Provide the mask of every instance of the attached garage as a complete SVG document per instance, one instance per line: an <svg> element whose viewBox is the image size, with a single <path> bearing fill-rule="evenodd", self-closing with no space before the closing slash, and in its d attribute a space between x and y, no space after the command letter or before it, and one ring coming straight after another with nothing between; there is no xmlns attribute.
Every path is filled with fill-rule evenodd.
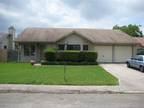
<svg viewBox="0 0 144 108"><path fill-rule="evenodd" d="M98 52L98 62L112 62L112 46L95 46L95 51Z"/></svg>
<svg viewBox="0 0 144 108"><path fill-rule="evenodd" d="M106 62L104 63L118 62L116 63L125 62L128 58L132 57L132 52L133 50L131 45L127 46L123 45L117 45L105 46L101 46L97 45L99 46L95 46L95 51L98 52L98 62L102 63Z"/></svg>
<svg viewBox="0 0 144 108"><path fill-rule="evenodd" d="M132 57L132 46L114 46L114 62L125 62L126 60L127 59L131 57Z"/></svg>

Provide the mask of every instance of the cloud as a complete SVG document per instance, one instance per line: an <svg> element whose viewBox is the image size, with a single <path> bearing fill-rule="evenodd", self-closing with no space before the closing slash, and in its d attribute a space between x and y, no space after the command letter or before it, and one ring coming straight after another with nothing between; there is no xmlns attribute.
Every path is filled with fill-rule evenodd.
<svg viewBox="0 0 144 108"><path fill-rule="evenodd" d="M144 20L144 6L143 8L144 1L142 0L124 0L126 1L118 0L66 0L16 0L0 0L0 31L6 31L9 26L14 25L16 28L18 33L22 31L24 28L29 27L82 27L103 28L107 28L111 29L113 25L117 24L121 25L125 25L130 23L135 24L139 24L144 25L143 18Z"/></svg>
<svg viewBox="0 0 144 108"><path fill-rule="evenodd" d="M73 8L78 7L75 9L78 9L82 17L83 17L90 20L94 20L102 18L109 16L113 13L114 13L115 9L113 8L116 6L111 6L111 2L104 0L78 0L76 3L76 0L65 0L67 4ZM111 1L115 2L113 0Z"/></svg>

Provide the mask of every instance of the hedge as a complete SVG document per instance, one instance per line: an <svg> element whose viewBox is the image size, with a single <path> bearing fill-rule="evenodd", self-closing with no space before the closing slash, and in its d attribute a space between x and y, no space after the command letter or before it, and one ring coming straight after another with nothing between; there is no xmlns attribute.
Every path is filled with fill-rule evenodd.
<svg viewBox="0 0 144 108"><path fill-rule="evenodd" d="M56 61L56 53L54 52L46 52L45 55L45 59L48 61Z"/></svg>
<svg viewBox="0 0 144 108"><path fill-rule="evenodd" d="M95 52L80 52L80 57L79 55L80 61L94 62L97 60L97 53Z"/></svg>
<svg viewBox="0 0 144 108"><path fill-rule="evenodd" d="M63 64L72 65L97 65L99 63L95 62L64 62L56 61L50 62L44 61L40 63L43 65L65 65Z"/></svg>
<svg viewBox="0 0 144 108"><path fill-rule="evenodd" d="M56 56L57 55L56 61L57 59L57 61L61 61L74 62L80 62L80 57L79 59L80 54L79 56L80 52L57 52Z"/></svg>
<svg viewBox="0 0 144 108"><path fill-rule="evenodd" d="M46 61L55 61L64 62L62 61L71 62L96 62L97 58L97 53L95 52L87 52L73 51L58 52L54 52L48 51L50 52L45 52L45 57Z"/></svg>
<svg viewBox="0 0 144 108"><path fill-rule="evenodd" d="M51 61L56 61L56 50L52 48L48 48L44 50L45 58L46 60Z"/></svg>

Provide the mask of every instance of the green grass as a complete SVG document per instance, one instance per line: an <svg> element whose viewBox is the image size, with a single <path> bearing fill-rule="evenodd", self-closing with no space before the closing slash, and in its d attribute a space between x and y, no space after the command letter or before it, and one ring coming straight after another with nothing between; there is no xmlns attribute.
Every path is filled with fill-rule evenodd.
<svg viewBox="0 0 144 108"><path fill-rule="evenodd" d="M67 66L66 71L66 76L67 82L64 81L64 69L63 65L52 65L37 67L29 65L31 64L19 63L0 63L0 83L3 84L39 84L58 85L117 85L118 83L118 79L106 71L101 67L97 65L91 66Z"/></svg>

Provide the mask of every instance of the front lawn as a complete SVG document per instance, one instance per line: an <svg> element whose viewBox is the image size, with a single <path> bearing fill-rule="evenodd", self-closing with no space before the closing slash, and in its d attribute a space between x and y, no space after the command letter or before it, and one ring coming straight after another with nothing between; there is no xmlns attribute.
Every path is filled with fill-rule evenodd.
<svg viewBox="0 0 144 108"><path fill-rule="evenodd" d="M34 66L29 65L31 64L21 63L0 63L0 83L3 84L38 84L57 85L117 85L118 83L118 79L106 71L101 67L97 65L91 66L67 66L66 71L66 83L64 80L64 69L63 65L51 65L38 67Z"/></svg>

